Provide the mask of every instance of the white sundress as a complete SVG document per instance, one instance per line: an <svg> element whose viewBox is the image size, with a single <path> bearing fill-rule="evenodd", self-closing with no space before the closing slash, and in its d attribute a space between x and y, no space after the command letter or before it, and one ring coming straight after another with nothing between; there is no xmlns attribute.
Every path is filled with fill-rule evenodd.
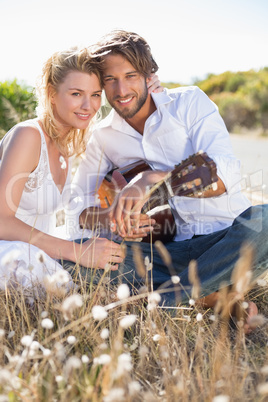
<svg viewBox="0 0 268 402"><path fill-rule="evenodd" d="M68 203L70 195L71 168L69 164L66 182L61 193L55 183L51 174L47 147L44 134L36 118L19 124L19 126L33 126L37 128L41 137L41 149L39 162L37 167L29 176L24 188L18 210L17 208L16 217L27 224L41 231L54 236L63 238L65 233L60 233L63 227L57 227L57 212L63 209ZM21 241L10 241L0 240L0 289L4 290L7 287L20 288L24 292L34 296L38 285L46 288L50 284L63 285L68 288L72 286L72 281L70 275L62 267L58 262L50 257L44 252L35 246ZM11 133L11 129L6 135L7 136Z"/></svg>

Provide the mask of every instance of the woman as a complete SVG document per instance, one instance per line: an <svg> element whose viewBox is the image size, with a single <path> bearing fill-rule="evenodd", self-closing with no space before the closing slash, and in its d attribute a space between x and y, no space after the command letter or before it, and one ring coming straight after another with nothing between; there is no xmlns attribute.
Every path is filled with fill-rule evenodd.
<svg viewBox="0 0 268 402"><path fill-rule="evenodd" d="M69 187L71 176L71 157L82 153L85 149L86 136L90 123L101 105L101 95L102 91L98 69L90 55L88 49L74 50L55 53L44 65L41 81L37 89L39 105L37 118L18 124L9 131L3 139L0 146L0 256L0 288L4 290L7 285L20 286L24 289L32 288L35 283L43 284L47 275L66 272L56 260L68 260L82 265L87 268L105 268L109 262L112 270L117 270L119 265L123 260L123 254L120 245L106 239L91 239L79 244L57 237L56 222L56 211L63 208L69 201ZM67 282L72 282L69 275Z"/></svg>

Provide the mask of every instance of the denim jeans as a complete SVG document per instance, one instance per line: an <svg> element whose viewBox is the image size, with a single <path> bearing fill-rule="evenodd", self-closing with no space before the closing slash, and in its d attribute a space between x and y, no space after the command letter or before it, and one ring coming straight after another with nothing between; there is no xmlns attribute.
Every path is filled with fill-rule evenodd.
<svg viewBox="0 0 268 402"><path fill-rule="evenodd" d="M201 297L205 296L220 289L221 286L230 285L232 271L240 255L241 246L246 242L254 247L253 278L254 280L268 269L268 205L260 205L249 208L236 218L231 226L223 230L206 235L200 235L184 241L168 243L164 245L172 257L173 272L166 266L154 246L147 243L138 243L143 255L153 259L153 269L148 272L148 280L153 283L153 289L166 288L167 290L161 294L163 305L174 306L180 301L184 303L189 300L191 293L191 287L188 277L188 269L190 261L194 259L197 263L198 274L201 285ZM133 260L132 242L125 242L127 249L127 255L124 261L120 266L118 271L111 271L111 278L115 283L119 281L138 287L145 281L137 274ZM170 278L174 274L180 276L180 285L173 285ZM81 275L86 277L90 280L91 271L82 267ZM173 291L173 286L179 287L178 291ZM94 270L97 272L102 270Z"/></svg>

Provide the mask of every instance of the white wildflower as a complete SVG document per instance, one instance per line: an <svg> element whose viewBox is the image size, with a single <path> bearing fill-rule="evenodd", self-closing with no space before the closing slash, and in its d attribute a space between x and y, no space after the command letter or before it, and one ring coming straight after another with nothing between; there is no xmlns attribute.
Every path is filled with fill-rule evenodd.
<svg viewBox="0 0 268 402"><path fill-rule="evenodd" d="M136 320L137 316L133 314L129 314L131 315L128 315L121 319L119 324L122 328L126 329L134 324Z"/></svg>
<svg viewBox="0 0 268 402"><path fill-rule="evenodd" d="M8 370L4 368L2 369L0 369L0 384L2 385L6 384L10 384L12 381L13 377L12 373Z"/></svg>
<svg viewBox="0 0 268 402"><path fill-rule="evenodd" d="M262 367L260 371L261 371L262 374L268 375L268 365L266 365Z"/></svg>
<svg viewBox="0 0 268 402"><path fill-rule="evenodd" d="M219 395L215 396L212 400L212 402L228 402L230 401L230 397L226 395Z"/></svg>
<svg viewBox="0 0 268 402"><path fill-rule="evenodd" d="M114 388L112 389L111 389L108 395L103 398L103 402L125 402L125 393L124 389L120 388Z"/></svg>
<svg viewBox="0 0 268 402"><path fill-rule="evenodd" d="M141 345L139 350L139 354L141 358L144 358L149 352L149 350L147 346L143 345Z"/></svg>
<svg viewBox="0 0 268 402"><path fill-rule="evenodd" d="M62 344L61 342L55 342L54 349L55 347L55 355L56 359L62 362L65 361L66 357L66 352L65 348Z"/></svg>
<svg viewBox="0 0 268 402"><path fill-rule="evenodd" d="M52 291L55 290L57 290L58 287L68 283L70 280L67 271L61 270L51 275L46 275L44 279L44 283L46 288Z"/></svg>
<svg viewBox="0 0 268 402"><path fill-rule="evenodd" d="M112 264L106 263L104 267L104 270L106 273L110 271L112 267Z"/></svg>
<svg viewBox="0 0 268 402"><path fill-rule="evenodd" d="M151 264L150 262L147 267L147 270L150 271L152 270L153 266L152 262Z"/></svg>
<svg viewBox="0 0 268 402"><path fill-rule="evenodd" d="M41 321L41 326L46 329L52 329L54 326L54 324L52 320L48 318L46 318Z"/></svg>
<svg viewBox="0 0 268 402"><path fill-rule="evenodd" d="M149 294L148 297L148 301L149 303L153 303L157 304L161 301L161 297L159 293L155 292L153 292Z"/></svg>
<svg viewBox="0 0 268 402"><path fill-rule="evenodd" d="M45 261L45 253L41 250L39 250L36 254L35 256L37 260L41 262L42 263L46 262Z"/></svg>
<svg viewBox="0 0 268 402"><path fill-rule="evenodd" d="M194 306L195 304L195 300L191 299L190 298L189 303L190 306Z"/></svg>
<svg viewBox="0 0 268 402"><path fill-rule="evenodd" d="M128 298L130 295L130 290L127 284L122 284L118 287L117 292L117 296L119 300L123 300Z"/></svg>
<svg viewBox="0 0 268 402"><path fill-rule="evenodd" d="M0 339L2 339L5 335L5 330L4 329L0 329Z"/></svg>
<svg viewBox="0 0 268 402"><path fill-rule="evenodd" d="M47 348L43 348L43 350L42 351L44 356L47 357L51 355L51 350Z"/></svg>
<svg viewBox="0 0 268 402"><path fill-rule="evenodd" d="M27 347L31 347L30 346L33 341L33 340L32 336L28 335L26 335L22 337L21 342L22 345Z"/></svg>
<svg viewBox="0 0 268 402"><path fill-rule="evenodd" d="M82 355L81 359L82 363L87 364L88 364L90 360L88 356L86 355Z"/></svg>
<svg viewBox="0 0 268 402"><path fill-rule="evenodd" d="M15 331L10 331L8 335L8 339L10 339L15 335Z"/></svg>
<svg viewBox="0 0 268 402"><path fill-rule="evenodd" d="M257 285L263 287L267 286L267 281L263 279L258 279L257 281Z"/></svg>
<svg viewBox="0 0 268 402"><path fill-rule="evenodd" d="M246 310L249 306L248 302L244 301L243 301L241 305L243 309L245 309Z"/></svg>
<svg viewBox="0 0 268 402"><path fill-rule="evenodd" d="M93 318L98 321L100 321L106 318L107 318L108 314L104 307L103 306L95 305L94 307L93 305L92 312Z"/></svg>
<svg viewBox="0 0 268 402"><path fill-rule="evenodd" d="M141 386L139 382L137 381L132 381L128 384L128 388L130 396L132 396L136 393L139 393L141 390Z"/></svg>
<svg viewBox="0 0 268 402"><path fill-rule="evenodd" d="M103 328L100 334L100 337L103 339L107 339L109 336L109 329L107 328Z"/></svg>
<svg viewBox="0 0 268 402"><path fill-rule="evenodd" d="M116 376L118 378L125 374L125 372L128 372L132 370L132 360L130 354L126 353L122 353L118 358L118 363L117 367Z"/></svg>
<svg viewBox="0 0 268 402"><path fill-rule="evenodd" d="M192 321L191 320L191 317L188 315L183 315L183 318L188 322Z"/></svg>
<svg viewBox="0 0 268 402"><path fill-rule="evenodd" d="M81 295L77 294L73 294L65 299L62 304L62 310L65 321L71 319L73 313L77 308L81 308L83 304L83 300Z"/></svg>
<svg viewBox="0 0 268 402"><path fill-rule="evenodd" d="M34 265L33 264L30 264L28 265L28 269L31 273L34 269Z"/></svg>
<svg viewBox="0 0 268 402"><path fill-rule="evenodd" d="M98 365L106 365L110 363L111 361L111 356L107 354L103 354L98 357L94 358L93 363L93 364Z"/></svg>
<svg viewBox="0 0 268 402"><path fill-rule="evenodd" d="M104 342L100 344L99 347L100 350L104 350L108 348L108 345Z"/></svg>
<svg viewBox="0 0 268 402"><path fill-rule="evenodd" d="M39 349L41 345L40 344L39 342L35 341L33 341L30 345L30 349L33 351L35 351Z"/></svg>
<svg viewBox="0 0 268 402"><path fill-rule="evenodd" d="M67 375L73 370L75 369L79 369L82 365L82 364L81 360L77 357L75 356L71 356L67 361L65 366L65 370Z"/></svg>
<svg viewBox="0 0 268 402"><path fill-rule="evenodd" d="M144 259L144 264L146 268L149 264L150 262L149 256L146 256Z"/></svg>
<svg viewBox="0 0 268 402"><path fill-rule="evenodd" d="M246 271L243 276L238 280L235 286L236 287L236 291L241 294L244 294L245 289L247 289L252 276L252 272L250 271Z"/></svg>
<svg viewBox="0 0 268 402"><path fill-rule="evenodd" d="M180 277L176 275L173 275L171 278L171 280L173 284L177 284L180 283Z"/></svg>
<svg viewBox="0 0 268 402"><path fill-rule="evenodd" d="M204 316L200 313L198 313L196 317L196 319L198 322L202 321L203 317Z"/></svg>
<svg viewBox="0 0 268 402"><path fill-rule="evenodd" d="M158 342L161 338L162 337L158 334L157 334L153 336L153 341Z"/></svg>
<svg viewBox="0 0 268 402"><path fill-rule="evenodd" d="M46 311L42 311L41 314L41 318L47 318L48 316L48 312Z"/></svg>
<svg viewBox="0 0 268 402"><path fill-rule="evenodd" d="M262 314L257 314L259 315L251 316L253 317L249 318L248 323L251 328L254 329L261 326L265 324L267 320Z"/></svg>
<svg viewBox="0 0 268 402"><path fill-rule="evenodd" d="M73 344L76 342L76 337L72 335L71 335L67 337L67 342L72 345Z"/></svg>
<svg viewBox="0 0 268 402"><path fill-rule="evenodd" d="M54 274L53 275L55 282L59 284L67 284L70 280L70 278L68 272L66 270L62 269L63 270L59 270Z"/></svg>
<svg viewBox="0 0 268 402"><path fill-rule="evenodd" d="M212 321L216 321L216 316L213 314L212 313L209 317L210 320Z"/></svg>
<svg viewBox="0 0 268 402"><path fill-rule="evenodd" d="M64 377L60 375L57 375L55 378L56 382L59 383L63 381L64 381Z"/></svg>
<svg viewBox="0 0 268 402"><path fill-rule="evenodd" d="M160 302L161 301L161 297L159 293L155 292L153 292L148 295L148 301L147 310L150 311L155 309Z"/></svg>
<svg viewBox="0 0 268 402"><path fill-rule="evenodd" d="M149 258L147 255L144 260L144 264L146 268L147 271L151 271L153 267L152 263L151 263Z"/></svg>

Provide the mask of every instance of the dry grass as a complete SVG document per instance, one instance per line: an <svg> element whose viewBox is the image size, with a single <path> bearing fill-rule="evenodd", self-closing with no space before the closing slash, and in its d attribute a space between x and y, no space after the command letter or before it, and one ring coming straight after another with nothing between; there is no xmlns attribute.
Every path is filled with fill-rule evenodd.
<svg viewBox="0 0 268 402"><path fill-rule="evenodd" d="M197 401L225 402L230 401L265 401L268 397L267 326L265 317L267 308L268 288L266 281L262 280L250 292L250 299L255 301L261 314L255 321L256 331L245 337L242 324L244 315L243 294L248 292L250 267L250 249L246 247L234 274L235 283L232 289L223 289L215 310L204 310L196 305L187 309L178 309L175 317L171 317L167 312L150 303L149 310L145 298L139 295L130 297L125 286L112 290L105 281L96 289L88 290L82 286L80 290L67 295L48 292L44 298L33 301L16 292L8 291L0 296L0 343L0 401L96 401L113 402ZM236 328L229 324L229 314L235 301L239 303L240 317Z"/></svg>

